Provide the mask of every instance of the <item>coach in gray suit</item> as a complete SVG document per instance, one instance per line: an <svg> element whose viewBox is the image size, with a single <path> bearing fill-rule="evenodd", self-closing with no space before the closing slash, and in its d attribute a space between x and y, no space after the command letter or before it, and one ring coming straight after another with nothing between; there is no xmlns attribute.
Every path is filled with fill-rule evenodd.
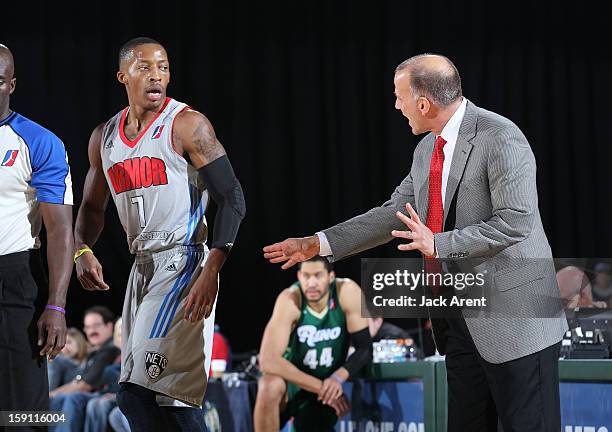
<svg viewBox="0 0 612 432"><path fill-rule="evenodd" d="M516 125L501 116L477 107L462 96L460 77L456 67L444 56L420 55L406 60L397 67L394 79L397 109L407 118L414 134L429 132L416 147L410 172L383 205L309 237L289 239L264 248L264 256L273 263L284 262L283 269L318 254L339 260L399 237L411 241L399 246L399 250L419 250L426 257L450 258L470 263L479 271L487 270L495 297L495 309L486 317L463 314L465 318L432 318L436 346L446 357L449 392L449 431L496 431L498 416L506 431L560 431L558 365L559 345L567 324L559 299L551 253L538 210L535 158L525 137Z"/></svg>

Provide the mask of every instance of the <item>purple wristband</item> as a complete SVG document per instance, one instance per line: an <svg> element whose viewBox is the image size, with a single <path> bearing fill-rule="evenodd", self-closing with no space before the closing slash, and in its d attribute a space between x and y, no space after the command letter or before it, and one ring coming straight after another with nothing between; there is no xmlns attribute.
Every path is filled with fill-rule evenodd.
<svg viewBox="0 0 612 432"><path fill-rule="evenodd" d="M54 310L63 313L61 314L65 314L65 309L62 308L58 306L47 304L45 308L46 309Z"/></svg>
<svg viewBox="0 0 612 432"><path fill-rule="evenodd" d="M334 373L329 377L331 378L338 382L339 384L343 384L344 382L344 380L339 376L335 373Z"/></svg>

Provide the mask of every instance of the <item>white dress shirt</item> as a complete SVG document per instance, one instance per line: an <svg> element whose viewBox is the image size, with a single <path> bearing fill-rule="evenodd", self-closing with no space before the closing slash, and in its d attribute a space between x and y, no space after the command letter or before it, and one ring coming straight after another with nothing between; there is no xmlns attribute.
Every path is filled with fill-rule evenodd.
<svg viewBox="0 0 612 432"><path fill-rule="evenodd" d="M442 204L444 209L447 183L450 171L453 156L459 131L465 112L467 103L467 99L463 97L463 101L449 120L444 127L441 133L442 138L446 141L446 143L443 148L444 156L444 160L442 174Z"/></svg>
<svg viewBox="0 0 612 432"><path fill-rule="evenodd" d="M444 160L442 174L442 205L444 206L446 192L446 188L452 162L455 147L460 127L464 117L467 103L467 99L464 97L461 103L444 127L440 135L446 142L443 148L444 156ZM319 256L329 256L333 255L329 242L326 236L322 231L315 234L319 237L320 247Z"/></svg>

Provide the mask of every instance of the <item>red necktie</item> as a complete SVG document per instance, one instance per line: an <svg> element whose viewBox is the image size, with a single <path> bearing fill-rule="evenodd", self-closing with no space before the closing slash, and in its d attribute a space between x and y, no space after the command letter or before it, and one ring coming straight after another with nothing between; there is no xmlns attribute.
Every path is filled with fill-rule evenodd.
<svg viewBox="0 0 612 432"><path fill-rule="evenodd" d="M428 209L426 225L434 234L442 232L443 228L444 211L442 200L442 173L444 161L444 157L443 148L446 142L440 135L436 140L435 145L430 164ZM434 257L425 257L425 268L426 272L436 274L442 271L439 261ZM429 284L436 296L439 286L437 283Z"/></svg>
<svg viewBox="0 0 612 432"><path fill-rule="evenodd" d="M429 192L428 209L426 225L434 234L442 232L443 226L443 221L444 213L442 199L442 173L444 161L444 157L443 148L446 142L440 135L436 140L435 145L430 164L429 185Z"/></svg>

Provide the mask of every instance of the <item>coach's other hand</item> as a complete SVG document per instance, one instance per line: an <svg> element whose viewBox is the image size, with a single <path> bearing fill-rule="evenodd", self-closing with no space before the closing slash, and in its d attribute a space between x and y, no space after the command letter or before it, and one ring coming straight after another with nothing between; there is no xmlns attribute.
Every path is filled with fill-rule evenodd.
<svg viewBox="0 0 612 432"><path fill-rule="evenodd" d="M313 236L300 238L290 238L278 243L263 247L264 257L272 263L279 263L287 261L281 268L285 270L300 262L305 261L319 254L320 248L319 237L316 235Z"/></svg>
<svg viewBox="0 0 612 432"><path fill-rule="evenodd" d="M99 291L97 290L105 291L109 289L109 287L104 281L102 269L102 266L93 253L88 252L83 254L76 259L76 267L77 277L84 289L92 291Z"/></svg>
<svg viewBox="0 0 612 432"><path fill-rule="evenodd" d="M418 215L409 202L406 207L409 217L400 212L396 212L396 217L406 225L408 229L407 231L394 230L390 233L393 237L413 240L409 243L398 245L398 249L403 251L418 250L424 255L429 257L436 255L434 240L434 234L420 219Z"/></svg>

